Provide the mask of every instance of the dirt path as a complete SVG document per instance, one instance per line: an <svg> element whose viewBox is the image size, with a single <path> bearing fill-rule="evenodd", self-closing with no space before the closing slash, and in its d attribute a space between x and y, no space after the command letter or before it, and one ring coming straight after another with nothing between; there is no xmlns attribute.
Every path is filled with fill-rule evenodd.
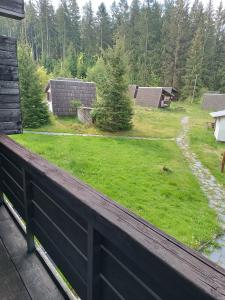
<svg viewBox="0 0 225 300"><path fill-rule="evenodd" d="M218 218L220 224L224 232L224 235L219 238L215 240L219 247L220 248L214 249L209 247L209 248L205 250L209 250L210 254L206 255L212 260L223 267L225 267L225 191L222 185L218 184L215 177L211 174L209 170L202 165L202 164L197 158L195 154L191 152L188 141L189 119L188 117L183 117L181 121L182 127L182 131L176 141L178 145L181 149L183 154L189 163L191 169L193 173L197 178L203 191L208 199L210 207L216 211Z"/></svg>

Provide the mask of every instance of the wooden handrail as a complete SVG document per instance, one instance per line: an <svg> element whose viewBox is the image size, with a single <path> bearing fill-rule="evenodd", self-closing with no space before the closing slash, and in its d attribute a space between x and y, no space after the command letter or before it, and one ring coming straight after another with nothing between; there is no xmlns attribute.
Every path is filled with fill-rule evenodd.
<svg viewBox="0 0 225 300"><path fill-rule="evenodd" d="M0 135L0 188L27 224L27 232L28 250L32 251L34 247L33 239L35 235L63 274L82 299L148 299L171 299L175 300L206 299L225 299L225 270L211 262L200 254L190 249L142 219L101 194L89 186L60 169L54 166L44 159L29 151L6 136Z"/></svg>

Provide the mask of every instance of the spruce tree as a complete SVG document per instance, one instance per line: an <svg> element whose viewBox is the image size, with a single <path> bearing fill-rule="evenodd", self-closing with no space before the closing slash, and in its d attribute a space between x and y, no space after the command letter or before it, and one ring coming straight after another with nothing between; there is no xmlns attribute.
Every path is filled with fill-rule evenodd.
<svg viewBox="0 0 225 300"><path fill-rule="evenodd" d="M204 46L203 59L203 63L202 78L204 86L211 90L214 90L213 82L213 78L212 71L214 67L214 57L216 45L215 27L214 14L213 5L213 1L209 0L208 5L206 10L205 25L205 35L203 44Z"/></svg>
<svg viewBox="0 0 225 300"><path fill-rule="evenodd" d="M225 90L225 10L223 7L222 0L216 12L215 22L216 34L216 44L213 61L212 76L213 81L212 84L214 88L214 90L224 92Z"/></svg>
<svg viewBox="0 0 225 300"><path fill-rule="evenodd" d="M47 106L43 101L43 93L41 85L37 71L37 67L33 59L31 49L27 44L24 43L19 45L18 50L19 69L20 81L20 92L22 113L22 117L23 127L37 128L48 123L49 121L49 116Z"/></svg>
<svg viewBox="0 0 225 300"><path fill-rule="evenodd" d="M104 58L107 71L106 76L105 84L100 87L100 99L98 99L97 105L94 113L97 127L103 130L110 131L129 130L132 126L132 107L131 100L128 96L128 86L126 78L127 70L126 59L126 55L124 49L124 43L118 40L113 48L109 48L104 54Z"/></svg>
<svg viewBox="0 0 225 300"><path fill-rule="evenodd" d="M99 7L98 6L97 17L97 32L98 48L102 50L107 48L107 47L112 45L112 38L111 21L109 15L107 11L104 3L101 3Z"/></svg>
<svg viewBox="0 0 225 300"><path fill-rule="evenodd" d="M202 63L203 45L204 35L203 28L199 27L193 39L192 44L189 50L188 57L186 65L184 80L183 96L184 99L191 97L195 98L193 97L199 96L200 89L202 88L201 74L202 72Z"/></svg>

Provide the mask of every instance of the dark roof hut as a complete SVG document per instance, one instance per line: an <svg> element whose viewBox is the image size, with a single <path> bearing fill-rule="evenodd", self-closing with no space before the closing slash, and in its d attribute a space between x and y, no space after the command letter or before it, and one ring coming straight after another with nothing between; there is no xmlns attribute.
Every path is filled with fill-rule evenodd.
<svg viewBox="0 0 225 300"><path fill-rule="evenodd" d="M164 90L173 95L172 99L170 100L174 101L178 100L178 90L173 87L163 87Z"/></svg>
<svg viewBox="0 0 225 300"><path fill-rule="evenodd" d="M73 79L59 78L55 80L50 80L45 90L47 94L48 102L50 111L51 111L56 115L66 116L69 115L74 115L77 109L72 107L71 102L73 100L79 100L82 106L87 107L92 107L96 99L96 84L92 82L85 82L78 79Z"/></svg>
<svg viewBox="0 0 225 300"><path fill-rule="evenodd" d="M225 110L225 94L219 94L207 93L203 95L203 97L202 108L205 110L214 111L218 111Z"/></svg>
<svg viewBox="0 0 225 300"><path fill-rule="evenodd" d="M170 105L171 98L174 96L163 88L159 87L139 87L135 103L138 105L145 107L150 107L161 108L166 107Z"/></svg>

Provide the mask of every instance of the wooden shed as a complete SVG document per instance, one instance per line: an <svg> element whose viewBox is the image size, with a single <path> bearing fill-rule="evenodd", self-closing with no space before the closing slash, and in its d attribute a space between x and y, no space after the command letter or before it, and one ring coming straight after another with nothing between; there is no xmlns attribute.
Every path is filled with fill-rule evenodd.
<svg viewBox="0 0 225 300"><path fill-rule="evenodd" d="M178 99L179 93L178 95L178 90L173 87L163 87L163 89L172 95L171 101L172 100L173 101L177 101Z"/></svg>
<svg viewBox="0 0 225 300"><path fill-rule="evenodd" d="M18 75L17 52L17 43L16 39L11 38L3 36L0 36L0 133L10 134L21 133L22 129L21 114L20 108L19 93L19 80ZM1 0L0 3L0 16L5 16L16 19L22 19L24 16L24 2L21 0L15 0L11 1Z"/></svg>
<svg viewBox="0 0 225 300"><path fill-rule="evenodd" d="M219 94L207 93L203 95L202 109L203 108L204 110L215 111L220 111L225 110L225 94Z"/></svg>
<svg viewBox="0 0 225 300"><path fill-rule="evenodd" d="M215 128L214 135L217 141L225 142L225 110L221 110L223 111L219 111L210 113L210 114L215 120Z"/></svg>
<svg viewBox="0 0 225 300"><path fill-rule="evenodd" d="M138 90L136 100L135 102L137 106L138 105L145 107L151 107L160 108L167 107L170 105L171 99L173 96L171 93L167 92L164 88L158 87L139 87Z"/></svg>
<svg viewBox="0 0 225 300"><path fill-rule="evenodd" d="M85 82L78 79L57 78L56 80L50 80L45 90L47 94L47 98L49 107L49 109L53 114L61 116L73 115L76 114L76 108L72 108L71 101L74 100L79 100L82 106L87 107L92 107L96 100L96 84L92 82Z"/></svg>

